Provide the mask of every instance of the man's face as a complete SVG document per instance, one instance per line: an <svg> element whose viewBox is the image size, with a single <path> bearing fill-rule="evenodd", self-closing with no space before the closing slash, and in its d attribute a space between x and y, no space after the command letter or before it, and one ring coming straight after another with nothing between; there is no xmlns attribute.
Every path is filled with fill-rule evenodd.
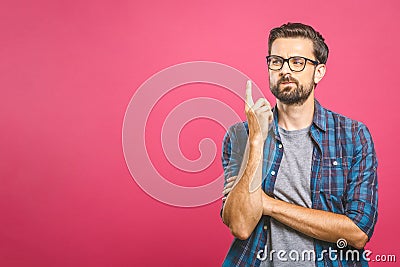
<svg viewBox="0 0 400 267"><path fill-rule="evenodd" d="M300 105L305 102L313 91L315 84L314 77L315 79L315 66L307 61L304 70L299 72L295 72L290 69L287 62L285 62L280 70L269 70L269 79L271 91L280 102L290 105ZM279 38L272 43L271 50L271 55L279 56L285 59L296 56L304 57L315 61L316 59L313 53L313 44L311 40L302 38Z"/></svg>

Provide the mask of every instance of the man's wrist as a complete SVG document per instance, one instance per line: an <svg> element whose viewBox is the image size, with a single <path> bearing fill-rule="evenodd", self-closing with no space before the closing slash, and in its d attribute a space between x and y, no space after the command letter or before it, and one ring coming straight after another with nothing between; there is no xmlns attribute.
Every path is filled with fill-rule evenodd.
<svg viewBox="0 0 400 267"><path fill-rule="evenodd" d="M269 216L273 217L273 216L278 208L277 206L279 205L279 201L271 197L264 193L263 196L263 214Z"/></svg>

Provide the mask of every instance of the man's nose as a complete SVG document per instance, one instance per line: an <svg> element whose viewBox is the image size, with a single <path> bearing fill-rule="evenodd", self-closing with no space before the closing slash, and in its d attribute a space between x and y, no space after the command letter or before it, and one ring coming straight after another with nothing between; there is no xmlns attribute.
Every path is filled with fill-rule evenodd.
<svg viewBox="0 0 400 267"><path fill-rule="evenodd" d="M289 66L289 62L287 61L286 60L283 64L283 65L280 71L280 76L283 76L289 73L290 75L292 72Z"/></svg>

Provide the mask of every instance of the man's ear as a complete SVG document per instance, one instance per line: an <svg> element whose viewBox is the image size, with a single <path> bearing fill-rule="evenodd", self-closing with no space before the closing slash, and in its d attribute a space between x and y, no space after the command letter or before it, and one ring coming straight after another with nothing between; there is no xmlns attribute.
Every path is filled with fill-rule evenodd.
<svg viewBox="0 0 400 267"><path fill-rule="evenodd" d="M317 84L321 81L324 76L326 72L326 65L324 64L321 64L317 65L317 66L315 70L314 81Z"/></svg>

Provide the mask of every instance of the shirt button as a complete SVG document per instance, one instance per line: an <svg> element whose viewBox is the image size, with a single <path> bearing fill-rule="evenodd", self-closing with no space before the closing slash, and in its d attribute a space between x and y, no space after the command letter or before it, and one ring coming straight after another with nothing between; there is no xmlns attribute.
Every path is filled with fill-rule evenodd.
<svg viewBox="0 0 400 267"><path fill-rule="evenodd" d="M275 171L271 171L271 175L275 175Z"/></svg>
<svg viewBox="0 0 400 267"><path fill-rule="evenodd" d="M335 161L332 162L334 163L331 163L335 166L339 164L338 163L335 159Z"/></svg>
<svg viewBox="0 0 400 267"><path fill-rule="evenodd" d="M268 228L268 225L264 225L263 228L265 230L269 229Z"/></svg>
<svg viewBox="0 0 400 267"><path fill-rule="evenodd" d="M282 144L280 144L277 146L281 149L282 148Z"/></svg>

